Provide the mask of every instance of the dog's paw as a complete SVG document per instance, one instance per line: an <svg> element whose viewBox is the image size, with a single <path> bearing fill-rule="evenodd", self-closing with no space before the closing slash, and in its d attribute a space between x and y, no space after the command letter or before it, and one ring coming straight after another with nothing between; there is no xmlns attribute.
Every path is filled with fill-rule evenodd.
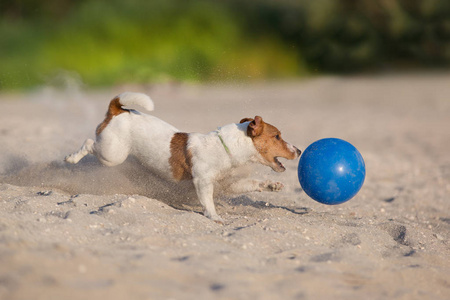
<svg viewBox="0 0 450 300"><path fill-rule="evenodd" d="M226 224L225 223L224 221L220 216L216 215L214 216L208 217L216 223L222 225Z"/></svg>
<svg viewBox="0 0 450 300"><path fill-rule="evenodd" d="M260 187L261 191L269 191L276 192L280 191L284 188L284 184L280 182L275 182L267 180L260 183Z"/></svg>
<svg viewBox="0 0 450 300"><path fill-rule="evenodd" d="M76 158L74 154L73 154L66 156L64 159L64 161L68 163L75 164L79 161L76 160Z"/></svg>
<svg viewBox="0 0 450 300"><path fill-rule="evenodd" d="M211 214L206 211L204 211L204 216L205 216L215 222L219 224L224 225L225 223L224 221L219 215L215 214Z"/></svg>

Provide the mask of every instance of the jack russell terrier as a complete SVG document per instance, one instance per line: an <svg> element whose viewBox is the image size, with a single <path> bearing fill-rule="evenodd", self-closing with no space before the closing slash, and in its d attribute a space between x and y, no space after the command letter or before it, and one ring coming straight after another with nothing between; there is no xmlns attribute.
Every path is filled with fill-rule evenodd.
<svg viewBox="0 0 450 300"><path fill-rule="evenodd" d="M192 180L199 200L203 207L205 216L219 223L224 222L216 212L213 197L214 184L217 180L228 177L226 172L249 163L259 163L270 167L277 172L284 172L285 168L278 158L293 160L300 156L301 151L283 140L280 131L275 127L263 121L261 117L249 118L242 119L239 124L229 124L207 134L181 132L171 125L153 116L131 109L122 108L124 106L137 105L149 111L155 109L152 101L147 95L139 93L125 92L111 100L105 119L98 126L96 130L96 142L88 138L79 150L65 158L66 162L75 164L88 154L94 154L103 165L114 166L122 163L130 154L135 156L143 165L157 172L165 178L177 181L184 180ZM277 182L242 179L231 184L229 189L236 193L243 193L253 191L277 191L283 188L282 184Z"/></svg>

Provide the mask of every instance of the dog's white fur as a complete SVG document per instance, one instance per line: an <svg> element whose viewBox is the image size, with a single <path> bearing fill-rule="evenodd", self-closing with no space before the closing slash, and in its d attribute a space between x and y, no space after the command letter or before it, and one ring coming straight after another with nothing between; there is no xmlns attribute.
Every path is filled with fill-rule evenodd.
<svg viewBox="0 0 450 300"><path fill-rule="evenodd" d="M66 157L67 162L75 164L88 154L94 154L105 166L114 166L124 162L128 155L133 155L143 164L168 179L181 179L176 177L173 164L177 162L174 152L187 153L189 166L187 175L192 179L200 202L204 209L204 215L218 222L223 221L216 212L213 199L214 183L230 170L249 163L260 163L271 167L278 172L284 171L284 167L275 157L284 157L291 160L300 156L300 151L295 147L283 141L279 136L279 132L275 127L263 122L260 117L243 120L242 123L225 125L207 134L194 133L186 134L182 133L186 139L186 143L173 143L180 131L171 125L153 116L134 110L124 110L118 107L124 106L137 105L149 111L153 110L154 106L152 100L145 94L125 92L115 97L111 102L105 121L99 125L95 142L91 139L86 140L80 150ZM278 191L284 186L279 182L261 181L246 179L234 182L227 188L237 193L242 192L269 190ZM265 125L273 136L261 137ZM278 149L271 159L267 152L273 151L270 147ZM273 135L277 132L278 136Z"/></svg>

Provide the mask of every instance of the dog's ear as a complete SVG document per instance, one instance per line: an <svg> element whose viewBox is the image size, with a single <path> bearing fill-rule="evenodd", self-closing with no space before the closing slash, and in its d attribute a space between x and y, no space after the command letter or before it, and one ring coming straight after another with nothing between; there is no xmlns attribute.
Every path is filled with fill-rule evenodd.
<svg viewBox="0 0 450 300"><path fill-rule="evenodd" d="M255 137L261 135L264 126L264 122L260 116L255 116L254 120L251 121L247 129L247 132L248 136L253 137Z"/></svg>
<svg viewBox="0 0 450 300"><path fill-rule="evenodd" d="M244 123L249 121L253 121L255 119L251 118L244 118L238 123Z"/></svg>

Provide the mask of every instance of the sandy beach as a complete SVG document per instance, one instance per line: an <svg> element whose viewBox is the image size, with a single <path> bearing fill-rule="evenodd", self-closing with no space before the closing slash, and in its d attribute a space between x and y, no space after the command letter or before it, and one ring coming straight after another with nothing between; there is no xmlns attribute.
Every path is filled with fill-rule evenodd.
<svg viewBox="0 0 450 300"><path fill-rule="evenodd" d="M0 300L27 299L330 299L450 299L450 73L348 77L323 77L299 81L199 85L174 83L149 86L122 86L101 90L87 90L70 83L65 89L43 88L28 93L0 94L0 286ZM226 224L218 224L204 217L189 182L178 184L168 183L151 174L131 158L118 167L104 167L93 157L87 157L75 166L63 162L64 156L77 150L86 138L93 138L96 125L102 121L109 101L117 94L127 90L148 93L155 103L154 115L187 132L209 132L220 126L259 115L282 131L284 139L303 150L314 141L327 137L337 137L348 141L358 148L365 160L367 174L365 184L356 197L341 205L328 206L315 202L302 191L297 178L297 161L283 161L287 171L277 174L268 167L254 166L250 176L284 182L285 188L281 191L216 196L216 207Z"/></svg>

